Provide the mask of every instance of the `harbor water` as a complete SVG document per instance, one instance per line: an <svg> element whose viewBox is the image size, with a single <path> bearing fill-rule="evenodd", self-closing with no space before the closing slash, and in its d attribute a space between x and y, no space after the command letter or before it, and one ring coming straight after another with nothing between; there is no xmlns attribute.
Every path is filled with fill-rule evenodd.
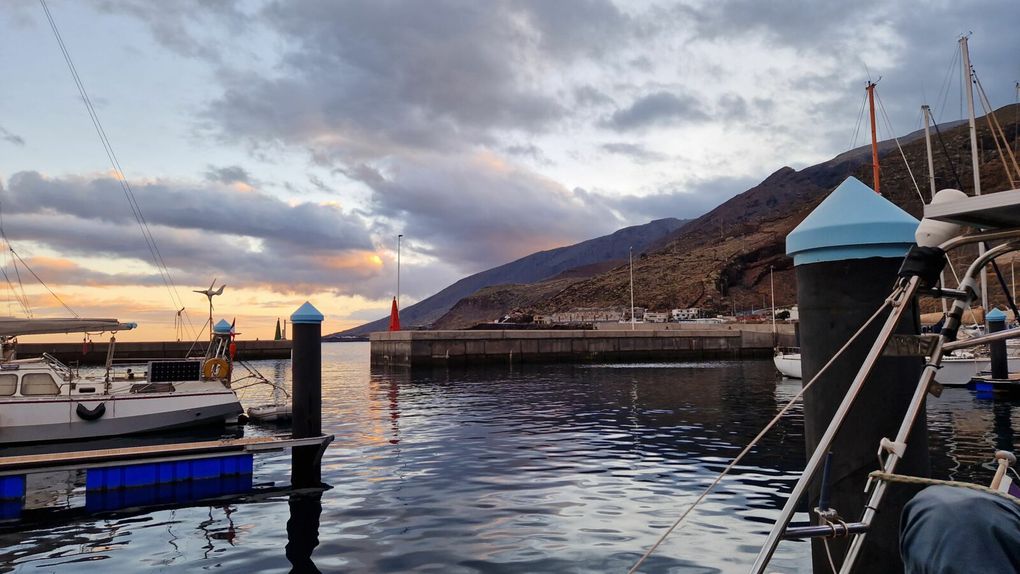
<svg viewBox="0 0 1020 574"><path fill-rule="evenodd" d="M289 572L624 572L797 390L801 381L778 379L771 361L590 365L493 365L482 368L414 370L370 368L367 342L323 345L323 431L337 436L323 458L322 478L331 488L320 494L275 492L268 487L288 484L290 457L286 452L255 456L254 486L269 492L177 507L92 514L76 510L85 500L84 477L68 473L32 477L23 519L0 521L0 572L70 572L87 566L106 572ZM795 410L647 561L644 572L746 572L804 462L801 412ZM991 479L993 450L1013 447L1013 425L1020 425L1020 402L949 388L927 408L935 476L987 483ZM783 542L770 572L808 572L810 560L807 543ZM289 382L290 361L254 362L266 376ZM242 389L242 401L256 405L268 394L263 388ZM246 434L273 432L248 428Z"/></svg>

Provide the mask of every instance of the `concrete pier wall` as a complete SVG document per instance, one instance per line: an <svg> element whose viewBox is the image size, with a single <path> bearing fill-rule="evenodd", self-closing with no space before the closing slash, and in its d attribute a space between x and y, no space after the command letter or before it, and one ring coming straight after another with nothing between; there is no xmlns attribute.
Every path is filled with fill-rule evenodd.
<svg viewBox="0 0 1020 574"><path fill-rule="evenodd" d="M64 363L77 363L83 365L105 365L108 346L107 341L96 341L83 349L82 343L53 343L19 342L17 352L19 358L29 358L39 356L43 353L48 353ZM202 341L195 345L191 342L180 341L152 342L118 342L115 351L115 358L119 363L126 359L138 360L151 359L184 358L190 349L192 356L204 354L208 341ZM241 360L286 359L291 357L291 340L278 341L270 340L259 341L245 340L237 340L237 358Z"/></svg>
<svg viewBox="0 0 1020 574"><path fill-rule="evenodd" d="M425 331L378 332L370 334L372 365L412 366L502 362L603 362L641 360L690 360L770 357L772 353L772 333L731 329L677 330L555 330ZM793 334L780 333L780 346L792 346Z"/></svg>

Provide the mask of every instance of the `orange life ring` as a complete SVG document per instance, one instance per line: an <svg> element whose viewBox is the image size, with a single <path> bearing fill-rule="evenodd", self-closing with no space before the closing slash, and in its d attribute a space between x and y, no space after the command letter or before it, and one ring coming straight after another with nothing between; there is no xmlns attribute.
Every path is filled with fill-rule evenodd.
<svg viewBox="0 0 1020 574"><path fill-rule="evenodd" d="M216 379L225 380L229 379L231 368L230 364L226 359L216 357L218 358L212 358L206 361L203 366L203 377L206 379Z"/></svg>

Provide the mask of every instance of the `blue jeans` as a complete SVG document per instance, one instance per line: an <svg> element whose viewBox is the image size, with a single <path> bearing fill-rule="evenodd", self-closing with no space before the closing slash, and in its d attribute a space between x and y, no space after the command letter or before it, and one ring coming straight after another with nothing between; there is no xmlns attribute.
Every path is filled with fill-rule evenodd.
<svg viewBox="0 0 1020 574"><path fill-rule="evenodd" d="M946 486L931 486L923 490L905 506L901 520L900 550L906 574L995 574L1020 573L1020 506L1004 498L976 491Z"/></svg>

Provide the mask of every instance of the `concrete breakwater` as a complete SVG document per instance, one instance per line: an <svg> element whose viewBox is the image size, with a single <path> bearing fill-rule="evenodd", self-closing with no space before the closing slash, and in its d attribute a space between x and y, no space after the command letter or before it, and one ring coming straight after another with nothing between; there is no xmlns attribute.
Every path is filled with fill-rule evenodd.
<svg viewBox="0 0 1020 574"><path fill-rule="evenodd" d="M770 357L773 350L773 336L771 331L745 330L729 325L707 325L702 329L666 330L543 330L522 331L504 330L480 331L413 331L379 332L371 334L371 364L376 365L408 366L508 362L586 362L646 360L684 360L758 358ZM794 346L793 329L786 329L777 336L779 346Z"/></svg>
<svg viewBox="0 0 1020 574"><path fill-rule="evenodd" d="M32 358L47 353L68 364L95 365L105 364L109 343L105 341L96 341L92 343L53 343L19 342L17 350L18 358ZM136 360L184 358L191 351L192 356L203 353L208 342L203 340L196 344L187 341L127 342L117 341L115 349L115 359L119 362L129 359ZM291 340L237 340L237 358L243 360L274 359L286 359L291 357Z"/></svg>

